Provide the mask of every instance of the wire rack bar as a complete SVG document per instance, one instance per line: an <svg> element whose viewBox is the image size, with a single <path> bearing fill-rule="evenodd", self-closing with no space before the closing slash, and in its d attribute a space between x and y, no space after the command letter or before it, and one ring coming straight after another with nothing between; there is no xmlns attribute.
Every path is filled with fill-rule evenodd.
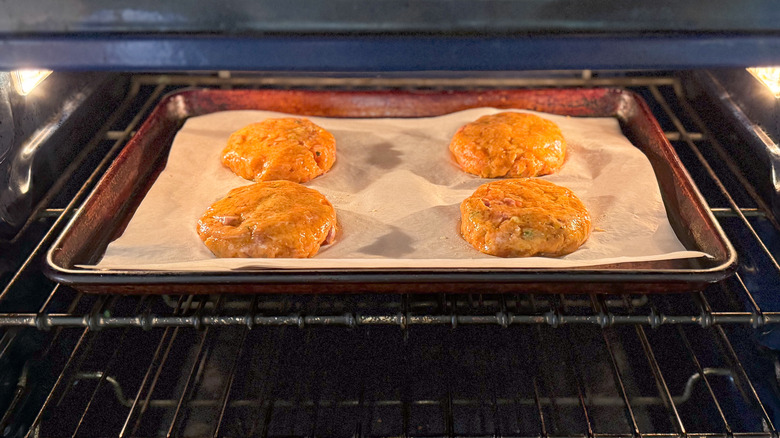
<svg viewBox="0 0 780 438"><path fill-rule="evenodd" d="M601 334L607 351L609 356L613 380L625 410L624 411L626 418L631 429L631 435L635 437L640 436L639 428L632 404L639 406L639 400L635 399L632 401L628 396L627 391L613 347L607 329L602 329Z"/></svg>
<svg viewBox="0 0 780 438"><path fill-rule="evenodd" d="M684 141L697 158L721 193L726 199L734 213L741 219L743 224L750 232L756 245L760 248L769 259L777 272L780 273L780 265L772 253L767 247L753 226L747 218L741 211L736 201L724 185L720 178L701 152L696 143L687 136L687 131L677 115L671 108L665 97L656 86L649 86L654 97L661 106L676 128L681 134ZM703 131L706 131L706 127L701 121L693 112L689 111L690 115L695 118ZM739 178L741 177L739 172L734 172L732 166L731 171ZM750 185L743 181L743 186L747 188ZM709 141L712 144L718 143L713 139ZM757 196L753 196L758 203L760 198Z"/></svg>
<svg viewBox="0 0 780 438"><path fill-rule="evenodd" d="M176 426L181 427L180 415L182 417L182 408L189 400L193 393L193 389L198 376L203 369L202 365L208 356L212 343L207 343L210 339L210 327L206 327L201 336L196 355L196 359L193 363L185 385L181 392L181 396L178 400L173 418L170 423L170 427L166 436L170 436L179 435L174 431L181 430ZM207 344L209 346L204 348Z"/></svg>
<svg viewBox="0 0 780 438"><path fill-rule="evenodd" d="M140 426L142 414L149 408L149 403L161 373L169 357L174 342L181 328L177 327L173 329L169 327L164 332L156 348L155 352L131 405L128 414L118 436L121 438L134 434ZM192 301L186 301L181 297L174 311L176 313L190 305ZM150 382L148 389L147 388L147 382ZM147 394L142 399L142 394Z"/></svg>
<svg viewBox="0 0 780 438"><path fill-rule="evenodd" d="M282 354L281 349L277 348L268 365L268 371L265 378L263 378L258 392L267 403L256 408L257 414L250 430L249 436L254 436L259 427L261 430L261 436L268 437L273 412L278 401L273 395L278 383L278 378L281 371L281 358ZM277 339L277 343L282 340L285 332L281 330L278 335ZM262 423L259 422L262 418Z"/></svg>
<svg viewBox="0 0 780 438"><path fill-rule="evenodd" d="M736 371L739 378L735 380L740 383L740 387L744 386L743 390L748 396L752 403L761 414L762 420L766 425L766 429L772 432L775 436L779 433L775 428L771 417L766 410L758 395L754 386L746 372L727 335L723 328L719 326L715 326L714 328L722 345L727 353L727 357Z"/></svg>
<svg viewBox="0 0 780 438"><path fill-rule="evenodd" d="M221 408L219 413L219 417L216 423L212 436L216 438L220 435L220 430L222 427L226 412L231 403L230 399L239 363L241 363L247 342L247 336L249 331L246 329L242 331L240 343L240 347L233 362L227 382L222 393L220 402Z"/></svg>
<svg viewBox="0 0 780 438"><path fill-rule="evenodd" d="M97 384L92 392L88 402L82 413L77 425L72 434L72 438L78 437L81 428L85 419L90 411L101 388L107 381L108 374L116 364L119 353L128 338L129 329L125 329L120 336L115 349L110 358L103 368L105 371L99 373L98 383ZM137 307L142 307L143 301L139 302Z"/></svg>
<svg viewBox="0 0 780 438"><path fill-rule="evenodd" d="M740 217L732 208L711 208L711 210L716 217ZM748 217L766 217L768 216L765 211L760 209L754 208L741 208L740 210L743 216Z"/></svg>
<svg viewBox="0 0 780 438"><path fill-rule="evenodd" d="M66 377L69 370L73 369L74 360L77 354L80 350L89 333L89 329L84 329L69 357L65 365L59 375L51 390L47 396L40 411L30 426L28 433L25 436L25 438L31 438L37 435L37 431L43 418L44 413L51 405L55 398L55 394L58 389L62 387L62 384L66 381Z"/></svg>
<svg viewBox="0 0 780 438"><path fill-rule="evenodd" d="M676 403L667 384L646 333L642 326L636 326L636 332L641 344L648 363L655 378L659 393L661 394L664 405L668 410L674 426L677 431L682 435L686 435L686 429L683 423Z"/></svg>
<svg viewBox="0 0 780 438"><path fill-rule="evenodd" d="M43 197L38 203L36 210L11 240L13 242L17 241L24 235L31 224L42 217L53 217L58 218L63 215L70 215L74 209L46 209L41 207L49 205L75 173L84 163L89 155L94 154L111 125L117 121L121 115L125 113L139 90L139 84L134 84L130 89L123 100L107 118L94 137L87 142L62 172ZM98 165L93 174L101 172L105 165L104 161ZM116 138L120 144L129 137L126 135ZM115 144L112 149L105 156L112 156L118 145ZM93 180L91 176L83 186L90 186ZM83 189L74 198L81 197ZM59 214L54 214L55 210L59 210Z"/></svg>
<svg viewBox="0 0 780 438"><path fill-rule="evenodd" d="M759 206L759 210L770 213L772 209L756 191L754 187L749 183L747 179L733 159L727 152L719 140L711 134L709 130L699 114L691 105L685 95L682 85L679 81L673 87L674 92L677 99L684 111L694 122L699 129L704 133L708 140L707 145L715 150L720 160L724 162L733 176L739 181L742 189L746 191L752 200ZM780 225L773 214L765 214L765 216L776 228L780 228ZM689 137L687 141L696 141Z"/></svg>
<svg viewBox="0 0 780 438"><path fill-rule="evenodd" d="M717 325L712 328L717 335L716 338L725 352L727 361L729 362L737 377L735 381L742 392L744 397L750 401L760 412L767 430L771 431L776 436L778 433L774 426L771 418L759 397L739 357L735 351L725 331L722 326ZM711 311L711 306L704 294L700 293L696 295L702 308L706 311ZM751 303L758 312L761 312L751 295Z"/></svg>
<svg viewBox="0 0 780 438"><path fill-rule="evenodd" d="M130 123L125 131L125 136L116 140L109 151L95 168L86 181L63 210L62 214L58 216L49 229L8 282L0 293L0 302L4 299L23 273L46 245L69 216L70 212L75 209L89 192L89 188L95 183L112 161L113 157L117 154L129 136L131 128L137 125L148 110L161 94L164 88L163 86L158 86L135 117ZM136 94L138 89L134 87L127 99L119 108L123 109L127 107L126 103ZM118 117L118 111L111 118Z"/></svg>
<svg viewBox="0 0 780 438"><path fill-rule="evenodd" d="M685 332L682 328L682 326L676 326L680 338L684 344L692 362L695 366L698 374L703 381L707 389L707 391L714 404L725 429L730 434L732 430L721 406L704 369L701 364Z"/></svg>
<svg viewBox="0 0 780 438"><path fill-rule="evenodd" d="M351 328L363 326L397 326L448 325L454 328L460 325L496 325L504 327L515 325L544 324L554 326L585 324L605 327L638 324L653 327L665 325L698 325L704 327L733 324L761 327L780 321L780 312L765 312L760 315L749 312L714 312L702 315L665 315L661 314L639 315L563 315L553 312L548 312L542 315L521 315L499 312L494 315L417 315L409 314L363 315L353 313L338 315L311 315L261 316L248 314L235 316L214 315L160 316L145 313L126 317L108 317L101 315L91 315L75 316L67 314L0 314L0 326L16 327L25 326L46 330L59 327L80 327L95 330L131 327L146 329L164 327L244 326L251 328L258 326L292 326L302 328L310 326L339 326Z"/></svg>

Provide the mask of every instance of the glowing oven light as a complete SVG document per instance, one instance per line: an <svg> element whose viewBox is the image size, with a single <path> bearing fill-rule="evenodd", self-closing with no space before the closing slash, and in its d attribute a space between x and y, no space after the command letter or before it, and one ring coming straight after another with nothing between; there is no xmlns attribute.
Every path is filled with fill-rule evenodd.
<svg viewBox="0 0 780 438"><path fill-rule="evenodd" d="M38 85L53 72L49 70L16 70L11 72L12 82L18 94L23 95L27 95Z"/></svg>
<svg viewBox="0 0 780 438"><path fill-rule="evenodd" d="M775 66L773 67L760 67L748 68L747 70L760 81L769 88L776 98L780 98L780 66Z"/></svg>

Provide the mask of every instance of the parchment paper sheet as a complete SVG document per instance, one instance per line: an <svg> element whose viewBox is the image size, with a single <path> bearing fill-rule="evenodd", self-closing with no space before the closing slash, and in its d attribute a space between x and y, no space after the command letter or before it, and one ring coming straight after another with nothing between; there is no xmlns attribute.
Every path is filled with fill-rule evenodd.
<svg viewBox="0 0 780 438"><path fill-rule="evenodd" d="M230 134L245 125L284 114L262 111L226 111L188 119L174 140L166 167L145 197L121 238L111 243L97 267L107 269L216 270L264 268L311 268L540 267L568 267L705 256L702 252L686 251L669 224L653 170L647 158L622 135L616 118L578 118L541 114L559 125L568 143L567 160L561 172L543 178L573 190L591 212L595 231L579 250L562 258L500 258L482 254L466 243L459 235L459 203L487 180L461 172L449 154L448 145L457 128L484 115L500 112L491 108L477 108L438 117L407 119L344 119L308 117L315 123L332 132L337 142L337 160L331 171L305 184L323 193L335 207L342 230L334 244L323 247L314 259L216 259L202 243L195 231L198 219L212 203L225 196L230 189L251 183L221 166L220 155Z"/></svg>

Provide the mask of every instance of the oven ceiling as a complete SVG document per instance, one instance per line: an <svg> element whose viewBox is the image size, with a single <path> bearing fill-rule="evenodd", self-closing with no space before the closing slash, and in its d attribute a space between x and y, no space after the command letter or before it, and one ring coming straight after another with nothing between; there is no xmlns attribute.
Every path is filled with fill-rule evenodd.
<svg viewBox="0 0 780 438"><path fill-rule="evenodd" d="M589 68L674 68L761 65L780 63L780 9L773 0L735 1L661 1L649 2L550 0L438 0L416 1L382 0L336 0L325 2L298 0L228 0L217 5L204 1L181 2L139 1L75 1L33 0L4 3L0 24L0 67L30 66L63 69L153 70L202 69L331 71L510 70Z"/></svg>
<svg viewBox="0 0 780 438"><path fill-rule="evenodd" d="M775 0L718 0L702 1L658 0L650 2L559 0L331 0L327 2L304 0L229 0L216 3L211 1L163 2L156 0L137 0L133 2L118 0L91 1L87 0L32 0L21 2L5 2L0 20L0 32L8 33L31 32L140 32L145 33L214 32L236 34L262 32L304 33L315 32L442 32L446 33L497 32L643 32L650 31L685 32L775 32L780 30L780 11Z"/></svg>

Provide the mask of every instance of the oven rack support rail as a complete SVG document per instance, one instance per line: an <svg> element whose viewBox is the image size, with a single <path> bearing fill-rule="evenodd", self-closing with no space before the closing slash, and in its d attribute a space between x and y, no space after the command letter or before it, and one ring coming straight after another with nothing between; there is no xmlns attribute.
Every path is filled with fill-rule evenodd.
<svg viewBox="0 0 780 438"><path fill-rule="evenodd" d="M643 90L652 105L667 118L667 137L679 149L687 151L693 161L685 164L701 170L697 184L712 187L721 204L711 209L719 220L735 221L770 272L761 272L761 276L773 279L775 288L780 282L780 266L755 225L757 219L770 223L775 234L780 230L771 210L753 190L723 147L707 130L706 125L688 103L680 78L673 76L605 76L586 69L577 76L536 78L532 77L428 78L313 77L305 76L242 76L223 71L210 75L133 75L126 99L85 148L93 148L101 142L111 142L108 152L65 206L44 205L14 240L22 240L34 224L45 224L46 232L29 251L0 291L0 327L33 327L43 330L58 327L82 327L94 330L125 327L153 328L157 327L254 326L337 326L350 327L392 325L403 328L420 325L464 325L487 324L505 327L522 324L545 324L553 326L583 324L605 326L639 324L651 327L680 324L707 327L725 324L749 325L757 328L780 322L780 308L762 308L760 296L750 289L752 269L740 269L735 276L698 293L652 296L642 306L626 306L634 297L580 296L572 307L569 297L529 296L536 301L532 306L520 304L520 298L467 296L468 305L448 304L445 297L438 297L442 305L412 308L407 303L419 302L419 298L400 295L391 300L394 307L375 312L346 308L337 310L285 309L284 299L264 297L263 301L280 300L280 307L259 309L245 297L226 297L227 309L216 309L212 301L218 298L188 297L205 305L190 314L175 315L158 305L160 297L144 297L148 306L138 313L116 311L124 305L137 302L138 297L97 297L78 294L65 285L53 284L38 307L5 305L24 292L25 277L35 272L43 254L62 227L78 208L101 175L149 111L164 93L183 86L244 87L390 89L437 88L441 89L560 86L617 86ZM729 187L714 168L706 151L713 151L737 183ZM123 117L130 121L118 128L114 125ZM713 296L725 298L711 303Z"/></svg>

